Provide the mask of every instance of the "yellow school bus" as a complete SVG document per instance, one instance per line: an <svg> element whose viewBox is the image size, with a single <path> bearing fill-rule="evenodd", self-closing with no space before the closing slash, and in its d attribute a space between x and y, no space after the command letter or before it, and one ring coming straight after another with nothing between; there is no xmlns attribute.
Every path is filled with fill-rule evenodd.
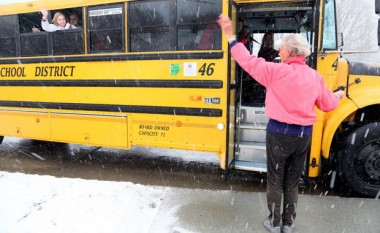
<svg viewBox="0 0 380 233"><path fill-rule="evenodd" d="M222 168L266 172L265 131L268 120L265 114L265 89L241 72L229 53L229 46L216 22L219 14L229 15L238 28L238 19L244 19L251 33L249 41L252 54L265 32L271 32L279 40L288 33L301 33L309 40L313 53L308 59L308 64L323 76L331 91L345 85L346 96L335 111L328 113L317 110L317 121L313 128L312 144L306 169L309 177L320 177L326 170L333 169L350 188L367 195L376 195L380 187L380 123L380 104L380 65L344 59L339 49L336 21L336 5L334 0L206 0L202 1L184 0L73 0L59 1L37 0L20 0L13 3L0 3L0 24L2 28L0 36L0 135L51 141L128 149L134 146L144 146L212 152L217 154ZM42 26L40 10L48 10L48 24L54 24L52 20L56 14L63 14L69 26L46 32Z"/></svg>

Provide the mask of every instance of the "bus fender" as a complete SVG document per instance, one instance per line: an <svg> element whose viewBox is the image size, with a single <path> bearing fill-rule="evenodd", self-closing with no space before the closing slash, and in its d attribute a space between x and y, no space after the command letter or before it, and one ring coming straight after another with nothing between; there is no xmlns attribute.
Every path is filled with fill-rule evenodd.
<svg viewBox="0 0 380 233"><path fill-rule="evenodd" d="M358 109L358 108L352 100L348 98L343 98L339 104L338 108L326 114L325 119L325 126L323 130L322 149L321 147L322 155L324 158L328 159L330 154L330 149L334 135L336 131L340 125L347 117Z"/></svg>
<svg viewBox="0 0 380 233"><path fill-rule="evenodd" d="M333 137L337 129L342 122L351 114L359 109L372 105L380 104L379 102L380 98L380 89L367 87L368 88L362 88L355 91L349 91L349 98L342 99L337 109L327 114L325 120L326 122L323 133L322 148L322 156L327 159L329 156L330 149Z"/></svg>

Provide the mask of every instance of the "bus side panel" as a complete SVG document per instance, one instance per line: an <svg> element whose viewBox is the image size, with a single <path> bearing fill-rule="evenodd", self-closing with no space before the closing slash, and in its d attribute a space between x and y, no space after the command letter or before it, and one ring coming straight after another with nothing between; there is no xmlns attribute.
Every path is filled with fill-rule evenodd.
<svg viewBox="0 0 380 233"><path fill-rule="evenodd" d="M52 140L55 141L75 143L91 145L95 145L118 148L129 148L127 134L127 121L126 117L91 115L80 115L56 113L51 113L51 124Z"/></svg>
<svg viewBox="0 0 380 233"><path fill-rule="evenodd" d="M10 110L0 110L0 135L8 135L17 137L21 137L38 139L45 140L49 139L49 118L47 113L30 111L28 112L24 111Z"/></svg>
<svg viewBox="0 0 380 233"><path fill-rule="evenodd" d="M218 117L205 119L205 117L173 116L169 116L155 115L155 116L143 114L135 114L133 117L130 138L133 138L133 145L144 146L155 146L168 148L172 148L192 150L213 152L217 152L221 153L221 146L225 140L225 134L224 130L218 130L217 125L222 121Z"/></svg>

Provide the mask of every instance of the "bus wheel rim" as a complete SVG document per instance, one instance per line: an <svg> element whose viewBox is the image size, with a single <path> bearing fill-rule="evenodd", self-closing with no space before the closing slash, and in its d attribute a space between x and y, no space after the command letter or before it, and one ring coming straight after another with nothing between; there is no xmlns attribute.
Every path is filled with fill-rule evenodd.
<svg viewBox="0 0 380 233"><path fill-rule="evenodd" d="M364 164L365 170L368 176L373 179L380 180L380 151L375 151L371 153L367 156L367 157Z"/></svg>

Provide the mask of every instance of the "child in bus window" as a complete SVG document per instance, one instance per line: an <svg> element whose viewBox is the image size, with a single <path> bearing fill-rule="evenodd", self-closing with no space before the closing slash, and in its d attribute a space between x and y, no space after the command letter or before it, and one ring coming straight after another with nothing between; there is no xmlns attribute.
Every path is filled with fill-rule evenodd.
<svg viewBox="0 0 380 233"><path fill-rule="evenodd" d="M75 28L79 28L83 27L81 25L81 21L79 15L77 13L74 13L70 14L69 20L70 20L69 22L72 28L75 27Z"/></svg>
<svg viewBox="0 0 380 233"><path fill-rule="evenodd" d="M43 9L41 10L42 16L41 25L43 30L50 32L53 32L58 30L75 29L76 27L67 22L65 15L61 12L56 12L52 20L52 24L49 23L47 19L48 15L48 11Z"/></svg>

